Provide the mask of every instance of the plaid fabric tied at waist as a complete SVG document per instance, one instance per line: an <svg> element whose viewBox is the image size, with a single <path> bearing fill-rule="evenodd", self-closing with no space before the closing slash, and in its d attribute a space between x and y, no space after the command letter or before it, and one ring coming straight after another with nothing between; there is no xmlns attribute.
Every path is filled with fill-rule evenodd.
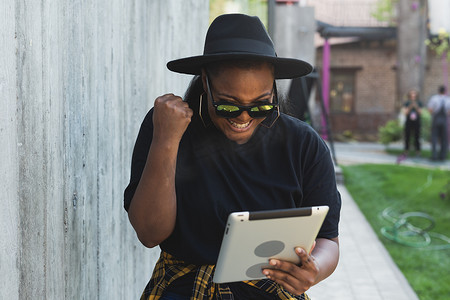
<svg viewBox="0 0 450 300"><path fill-rule="evenodd" d="M175 258L166 252L162 251L160 256L154 269L152 277L146 287L140 299L143 300L155 300L160 299L167 287L175 280L189 273L196 273L191 299L200 300L210 300L215 299L228 300L235 299L231 290L227 284L217 284L212 281L215 265L199 265L188 264ZM305 293L299 296L293 296L274 281L266 279L260 280L244 281L244 283L267 292L283 300L297 299L306 300L311 300Z"/></svg>

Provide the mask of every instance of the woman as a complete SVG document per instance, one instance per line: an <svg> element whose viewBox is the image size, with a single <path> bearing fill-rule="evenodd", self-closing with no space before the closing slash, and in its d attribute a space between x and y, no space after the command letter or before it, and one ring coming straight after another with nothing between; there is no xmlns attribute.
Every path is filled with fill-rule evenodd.
<svg viewBox="0 0 450 300"><path fill-rule="evenodd" d="M159 97L143 122L136 143L133 155L131 180L125 192L125 208L140 241L147 247L160 246L162 251L151 279L140 299L227 299L231 293L235 299L308 299L304 291L333 273L338 261L338 223L341 204L329 150L317 133L304 123L279 112L275 79L293 78L308 74L313 69L309 64L300 60L277 57L272 42L259 18L239 14L221 15L211 24L206 37L203 55L168 62L168 68L176 72L196 75L183 99L170 93ZM264 270L265 280L219 284L211 282L228 214L235 211L306 207L314 205L328 205L330 210L319 233L314 250L310 254L301 249L295 250L303 263L297 265L284 261L272 260L273 268Z"/></svg>
<svg viewBox="0 0 450 300"><path fill-rule="evenodd" d="M403 109L405 115L404 134L404 151L403 155L406 157L408 155L410 143L410 137L412 133L414 136L414 145L416 153L416 156L420 156L421 150L420 138L421 124L421 110L423 106L422 102L418 98L418 94L416 90L410 90L407 95L408 99L405 103Z"/></svg>

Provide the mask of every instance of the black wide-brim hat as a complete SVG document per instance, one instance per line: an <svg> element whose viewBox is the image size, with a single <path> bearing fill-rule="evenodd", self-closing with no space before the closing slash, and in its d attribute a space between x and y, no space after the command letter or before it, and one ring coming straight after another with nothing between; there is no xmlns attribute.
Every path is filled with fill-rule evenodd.
<svg viewBox="0 0 450 300"><path fill-rule="evenodd" d="M229 60L261 60L273 64L275 71L275 79L290 79L299 77L309 74L313 69L309 63L298 59L277 57L273 43L266 30L263 24L258 17L254 17L241 14L226 14L218 17L211 23L206 36L203 55L196 56L173 60L167 63L168 69L175 72L196 75L200 75L202 68L210 63Z"/></svg>

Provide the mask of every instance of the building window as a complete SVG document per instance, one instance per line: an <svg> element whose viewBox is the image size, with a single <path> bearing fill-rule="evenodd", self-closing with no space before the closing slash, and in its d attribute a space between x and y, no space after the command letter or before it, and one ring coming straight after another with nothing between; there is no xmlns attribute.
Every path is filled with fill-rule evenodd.
<svg viewBox="0 0 450 300"><path fill-rule="evenodd" d="M331 70L330 83L330 102L330 113L352 113L354 108L355 74L357 70Z"/></svg>

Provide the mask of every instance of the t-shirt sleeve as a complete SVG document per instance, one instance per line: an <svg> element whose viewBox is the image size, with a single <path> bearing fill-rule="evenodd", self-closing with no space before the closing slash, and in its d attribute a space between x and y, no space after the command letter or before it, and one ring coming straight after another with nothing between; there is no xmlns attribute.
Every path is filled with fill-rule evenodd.
<svg viewBox="0 0 450 300"><path fill-rule="evenodd" d="M304 193L302 206L316 206L325 205L329 206L329 211L319 232L318 238L334 238L339 235L338 226L340 218L341 202L341 196L337 189L334 165L332 161L329 149L323 140L318 135L316 140L312 139L309 154L305 155L308 162L303 170L304 174L303 181Z"/></svg>
<svg viewBox="0 0 450 300"><path fill-rule="evenodd" d="M130 181L124 192L124 207L127 212L143 172L146 162L153 135L153 123L152 121L153 109L151 109L144 119L141 125L134 148L132 157L131 168L131 172Z"/></svg>

